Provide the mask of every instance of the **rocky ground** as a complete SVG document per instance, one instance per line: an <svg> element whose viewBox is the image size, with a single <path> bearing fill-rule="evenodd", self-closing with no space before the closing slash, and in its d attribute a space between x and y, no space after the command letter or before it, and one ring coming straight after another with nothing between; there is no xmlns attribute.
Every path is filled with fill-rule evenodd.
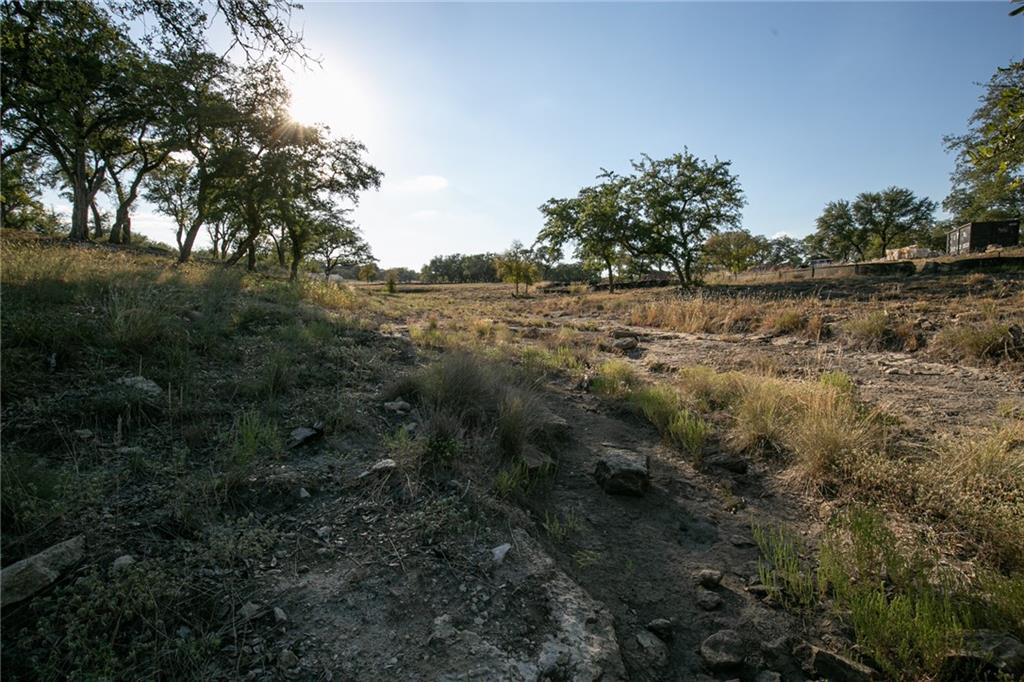
<svg viewBox="0 0 1024 682"><path fill-rule="evenodd" d="M193 519L188 489L170 490L137 459L150 451L141 433L173 449L188 423L163 427L157 418L128 445L120 443L121 423L57 428L70 450L124 464L110 486L28 535L4 528L4 678L34 680L70 665L79 675L132 679L160 656L189 657L171 676L201 679L420 680L878 680L879 672L853 660L851 631L822 609L796 613L781 607L760 579L754 527L784 523L813 546L821 530L820 497L786 483L768 462L731 453L712 436L697 461L668 446L650 423L587 390L586 371L548 373L536 385L555 444L535 466L544 472L524 494L497 495L491 481L457 473L425 479L400 458L401 439L422 427L423 415L403 397L389 397L385 388L403 374L448 352L416 335L427 314L465 323L484 314L505 321L512 339L529 346L571 329L574 344L591 349L593 362L621 358L651 381L692 364L808 379L838 368L853 378L863 399L899 419L904 439L979 429L1021 398L1024 380L1014 364L949 364L922 353L854 350L844 344L760 331L694 334L628 324L613 310L587 308L570 296L507 301L505 289L413 289L383 303L367 294L386 319L346 326L326 345L315 345L269 412L291 440L251 470L215 513ZM28 453L42 429L31 404L20 400L5 411L5 435ZM264 357L267 330L238 324L237 348ZM55 661L45 647L68 652L102 650L107 642L112 650L84 665ZM1003 637L1007 670L1024 670L1024 646ZM153 393L152 402L167 401L169 390L139 375L127 389ZM126 625L151 659L143 667L118 633ZM163 575L188 582L169 598L156 590ZM259 309L268 329L277 329L289 312ZM230 373L203 366L208 385ZM179 484L202 487L201 468ZM89 391L85 375L78 375L78 391ZM234 399L242 388L215 390ZM187 414L208 427L210 415ZM878 287L864 298L877 303Z"/></svg>

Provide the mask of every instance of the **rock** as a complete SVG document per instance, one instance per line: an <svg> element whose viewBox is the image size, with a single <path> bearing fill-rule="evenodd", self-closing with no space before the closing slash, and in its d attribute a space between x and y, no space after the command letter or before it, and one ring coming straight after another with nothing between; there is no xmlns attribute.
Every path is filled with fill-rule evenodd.
<svg viewBox="0 0 1024 682"><path fill-rule="evenodd" d="M136 563L135 559L131 554L126 554L116 558L112 563L111 568L111 573L114 574L120 573Z"/></svg>
<svg viewBox="0 0 1024 682"><path fill-rule="evenodd" d="M697 603L703 610L708 611L714 610L718 608L722 605L722 598L717 594L706 589L698 589L697 594Z"/></svg>
<svg viewBox="0 0 1024 682"><path fill-rule="evenodd" d="M701 569L696 575L697 581L700 586L707 588L713 588L718 586L722 579L722 572L715 569Z"/></svg>
<svg viewBox="0 0 1024 682"><path fill-rule="evenodd" d="M289 669L297 667L300 662L298 656L289 649L283 649L278 655L278 666L283 669Z"/></svg>
<svg viewBox="0 0 1024 682"><path fill-rule="evenodd" d="M765 598L769 595L769 591L768 587L760 583L754 583L756 584L751 584L746 587L747 592L759 599Z"/></svg>
<svg viewBox="0 0 1024 682"><path fill-rule="evenodd" d="M741 535L734 535L729 538L730 543L737 548L751 548L756 546L756 544L753 540Z"/></svg>
<svg viewBox="0 0 1024 682"><path fill-rule="evenodd" d="M571 426L565 418L553 412L545 407L541 408L539 417L538 436L546 442L550 443L563 442L569 439L571 435Z"/></svg>
<svg viewBox="0 0 1024 682"><path fill-rule="evenodd" d="M742 456L724 452L718 452L704 457L703 461L708 465L727 470L733 473L742 474L746 473L748 469L748 463Z"/></svg>
<svg viewBox="0 0 1024 682"><path fill-rule="evenodd" d="M445 644L449 644L457 638L458 632L451 623L451 616L447 614L436 617L433 622L433 628L429 642L432 643L436 642Z"/></svg>
<svg viewBox="0 0 1024 682"><path fill-rule="evenodd" d="M965 633L960 649L946 655L942 663L940 679L973 679L977 678L1024 679L1024 645L1014 636L989 630L978 630Z"/></svg>
<svg viewBox="0 0 1024 682"><path fill-rule="evenodd" d="M735 630L725 629L714 634L705 639L700 646L700 654L709 668L714 671L718 671L736 667L743 663L745 647L742 638Z"/></svg>
<svg viewBox="0 0 1024 682"><path fill-rule="evenodd" d="M865 682L876 678L876 672L868 666L810 644L805 643L798 647L797 652L798 656L804 660L804 668L810 674L818 678L826 679L832 682Z"/></svg>
<svg viewBox="0 0 1024 682"><path fill-rule="evenodd" d="M555 463L551 457L532 445L528 445L524 447L521 457L521 461L525 466L528 474L533 475L542 474L553 469Z"/></svg>
<svg viewBox="0 0 1024 682"><path fill-rule="evenodd" d="M246 602L243 606L239 608L238 615L244 620L250 620L259 614L263 608L252 602Z"/></svg>
<svg viewBox="0 0 1024 682"><path fill-rule="evenodd" d="M407 402L400 399L388 402L384 402L384 406L387 411L393 412L399 414L407 414L411 409L411 405Z"/></svg>
<svg viewBox="0 0 1024 682"><path fill-rule="evenodd" d="M642 630L636 634L636 640L649 666L659 668L665 665L668 661L669 652L667 647L663 641L647 630Z"/></svg>
<svg viewBox="0 0 1024 682"><path fill-rule="evenodd" d="M627 329L622 329L618 329L612 330L610 335L614 339L629 338L633 338L638 337L636 333Z"/></svg>
<svg viewBox="0 0 1024 682"><path fill-rule="evenodd" d="M296 490L296 496L300 499L306 499L312 496L304 487L301 487Z"/></svg>
<svg viewBox="0 0 1024 682"><path fill-rule="evenodd" d="M761 671L754 677L754 682L782 682L782 677L779 672L771 671Z"/></svg>
<svg viewBox="0 0 1024 682"><path fill-rule="evenodd" d="M325 542L329 540L331 531L330 527L325 525L320 527L316 530L316 534L320 540Z"/></svg>
<svg viewBox="0 0 1024 682"><path fill-rule="evenodd" d="M646 626L646 629L655 634L656 636L665 641L671 640L673 636L673 625L671 621L663 618L651 620Z"/></svg>
<svg viewBox="0 0 1024 682"><path fill-rule="evenodd" d="M491 549L492 559L495 564L501 564L512 547L510 543L505 543Z"/></svg>
<svg viewBox="0 0 1024 682"><path fill-rule="evenodd" d="M152 397L156 397L163 393L162 389L156 382L141 376L132 376L119 379L117 383L137 392Z"/></svg>
<svg viewBox="0 0 1024 682"><path fill-rule="evenodd" d="M273 611L274 617L276 623L285 623L288 619L286 614L282 608L278 607L274 607Z"/></svg>
<svg viewBox="0 0 1024 682"><path fill-rule="evenodd" d="M88 429L78 429L73 432L76 438L83 441L90 440L93 436L93 432Z"/></svg>
<svg viewBox="0 0 1024 682"><path fill-rule="evenodd" d="M390 475L397 467L396 461L387 457L377 462L368 469L360 474L358 478L363 479L374 477L380 478L384 478Z"/></svg>
<svg viewBox="0 0 1024 682"><path fill-rule="evenodd" d="M648 488L650 481L649 470L650 458L642 456L628 450L606 447L600 455L594 471L595 478L604 491L610 494L616 494L642 496Z"/></svg>
<svg viewBox="0 0 1024 682"><path fill-rule="evenodd" d="M0 606L5 607L28 598L43 589L51 585L67 570L79 562L82 558L85 546L85 535L79 535L50 547L39 553L10 565L0 571Z"/></svg>
<svg viewBox="0 0 1024 682"><path fill-rule="evenodd" d="M615 340L612 344L615 349L625 352L633 350L637 348L639 344L637 337L628 337L626 338L622 338Z"/></svg>
<svg viewBox="0 0 1024 682"><path fill-rule="evenodd" d="M292 430L287 446L290 450L291 449L304 445L319 439L324 433L324 423L319 421L311 426L304 426L298 427Z"/></svg>

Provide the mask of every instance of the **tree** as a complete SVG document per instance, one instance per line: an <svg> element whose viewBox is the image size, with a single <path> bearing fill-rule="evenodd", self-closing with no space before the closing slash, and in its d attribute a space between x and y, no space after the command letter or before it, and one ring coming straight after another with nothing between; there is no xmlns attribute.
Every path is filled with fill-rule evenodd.
<svg viewBox="0 0 1024 682"><path fill-rule="evenodd" d="M745 230L741 229L730 231L720 232L709 237L704 248L704 257L709 264L726 270L735 274L766 262L770 254L770 243L765 237L753 235Z"/></svg>
<svg viewBox="0 0 1024 682"><path fill-rule="evenodd" d="M509 249L495 259L495 268L499 277L504 281L513 283L515 288L515 295L519 295L519 284L525 284L525 293L529 294L529 286L537 280L538 270L531 249L524 247L520 241L514 240Z"/></svg>
<svg viewBox="0 0 1024 682"><path fill-rule="evenodd" d="M333 271L339 267L356 265L361 263L372 264L374 260L369 245L363 240L357 228L347 215L347 211L340 210L330 216L322 216L322 221L316 226L315 237L310 251L319 258L324 270L325 280L329 279Z"/></svg>
<svg viewBox="0 0 1024 682"><path fill-rule="evenodd" d="M0 72L0 116L4 133L13 143L4 147L3 158L32 149L46 156L56 166L72 193L71 239L82 240L89 238L88 221L90 206L105 179L107 168L96 153L113 132L141 115L134 79L142 57L121 29L98 6L79 0L64 2L3 2L0 27L6 42Z"/></svg>
<svg viewBox="0 0 1024 682"><path fill-rule="evenodd" d="M856 222L850 202L846 200L838 200L827 203L822 213L816 220L816 231L806 239L807 248L815 255L823 255L835 261L863 260L869 244L870 235L860 229Z"/></svg>
<svg viewBox="0 0 1024 682"><path fill-rule="evenodd" d="M546 223L537 238L537 245L543 249L547 260L560 260L564 246L571 243L574 247L574 257L588 263L597 263L608 272L609 291L613 293L615 289L615 267L623 262L627 254L623 245L633 243L632 231L635 225L635 219L630 206L625 202L623 194L627 182L620 178L609 177L605 182L593 187L584 187L574 199L551 199L540 207Z"/></svg>
<svg viewBox="0 0 1024 682"><path fill-rule="evenodd" d="M927 240L934 221L935 203L927 198L918 198L911 190L893 186L879 192L861 192L852 204L847 200L830 201L816 221L816 232L806 240L807 247L818 255L826 255L835 261L852 261L884 255L887 248L910 243L914 240Z"/></svg>
<svg viewBox="0 0 1024 682"><path fill-rule="evenodd" d="M774 266L782 266L797 267L805 261L806 254L803 242L785 235L768 241L768 250L764 264Z"/></svg>
<svg viewBox="0 0 1024 682"><path fill-rule="evenodd" d="M892 186L880 192L866 192L859 194L851 207L858 229L869 236L873 252L879 256L885 256L887 249L891 246L906 245L918 237L925 238L934 221L935 202L925 197L918 197L909 189Z"/></svg>
<svg viewBox="0 0 1024 682"><path fill-rule="evenodd" d="M1012 218L1024 215L1024 59L998 69L985 87L978 106L969 119L967 133L944 138L947 150L956 153L956 166L951 176L952 190L943 202L944 209L953 214L956 225L975 220Z"/></svg>
<svg viewBox="0 0 1024 682"><path fill-rule="evenodd" d="M173 219L176 226L175 238L180 254L188 229L194 224L197 211L195 186L196 180L193 169L188 163L173 160L166 163L150 175L146 187L145 197L160 211Z"/></svg>
<svg viewBox="0 0 1024 682"><path fill-rule="evenodd" d="M369 283L374 281L380 274L379 268L373 263L368 263L359 268L357 277L362 281Z"/></svg>
<svg viewBox="0 0 1024 682"><path fill-rule="evenodd" d="M692 284L694 265L702 255L702 250L708 237L724 228L738 227L745 202L737 177L730 172L730 162L716 159L708 163L685 150L660 161L644 155L639 162L632 163L635 172L628 184L632 202L639 210L641 229L632 231L631 239L622 243L633 254L641 253L656 261L668 261L682 284Z"/></svg>

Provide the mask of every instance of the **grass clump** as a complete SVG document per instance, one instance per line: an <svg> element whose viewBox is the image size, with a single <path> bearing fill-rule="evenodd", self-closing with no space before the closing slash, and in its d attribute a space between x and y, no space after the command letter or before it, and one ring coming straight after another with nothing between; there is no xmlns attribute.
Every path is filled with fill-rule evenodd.
<svg viewBox="0 0 1024 682"><path fill-rule="evenodd" d="M758 575L773 597L790 608L809 608L817 602L814 570L803 558L809 552L798 536L783 526L764 526L753 523L752 528L753 535L763 557L758 561Z"/></svg>
<svg viewBox="0 0 1024 682"><path fill-rule="evenodd" d="M820 554L819 579L822 592L833 594L833 605L854 630L857 645L875 661L891 679L912 680L929 678L937 674L945 654L955 649L962 640L963 633L971 624L970 611L962 606L957 597L953 583L945 576L935 574L935 567L923 553L900 549L897 539L877 511L854 508L836 518L826 534Z"/></svg>
<svg viewBox="0 0 1024 682"><path fill-rule="evenodd" d="M942 329L933 340L933 347L939 355L959 360L992 361L1003 359L1010 361L1024 360L1024 334L1003 322L990 320L972 324L960 324Z"/></svg>
<svg viewBox="0 0 1024 682"><path fill-rule="evenodd" d="M683 409L676 414L668 425L667 430L667 438L685 453L694 457L699 456L711 431L710 425L700 417L687 410Z"/></svg>
<svg viewBox="0 0 1024 682"><path fill-rule="evenodd" d="M601 364L591 382L590 388L595 394L606 397L621 398L627 397L633 389L640 385L640 379L637 372L630 363L624 360L610 360Z"/></svg>

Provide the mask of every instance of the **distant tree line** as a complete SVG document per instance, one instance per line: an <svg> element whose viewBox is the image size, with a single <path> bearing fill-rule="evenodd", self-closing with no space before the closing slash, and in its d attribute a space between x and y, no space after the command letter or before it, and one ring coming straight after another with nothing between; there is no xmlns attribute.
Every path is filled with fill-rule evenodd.
<svg viewBox="0 0 1024 682"><path fill-rule="evenodd" d="M294 4L288 0L198 0L154 3L138 0L102 4L88 1L36 2L26 0L0 4L0 34L5 42L0 57L0 118L3 146L0 167L4 189L0 218L5 226L53 233L60 221L41 207L41 190L48 186L64 193L71 203L70 240L104 239L115 244L132 242L132 214L141 195L174 220L179 263L189 261L204 230L211 241L211 255L231 265L244 258L251 269L261 251L270 251L295 279L305 258L315 257L327 267L373 261L369 249L349 215L361 192L379 187L382 173L365 160L365 147L357 140L335 135L325 126L295 123L288 114L289 95L278 64L286 56L305 58L300 37L286 22ZM204 37L211 7L225 22L242 61L209 51ZM114 207L113 217L99 209L101 195ZM146 35L132 37L143 26Z"/></svg>

